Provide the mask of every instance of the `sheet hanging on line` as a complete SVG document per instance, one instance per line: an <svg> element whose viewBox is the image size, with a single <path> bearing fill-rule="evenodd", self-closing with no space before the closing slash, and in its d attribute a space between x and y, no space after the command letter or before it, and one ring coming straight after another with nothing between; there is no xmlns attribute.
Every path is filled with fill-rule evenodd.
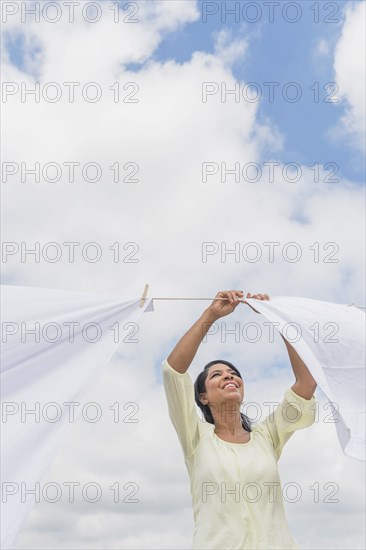
<svg viewBox="0 0 366 550"><path fill-rule="evenodd" d="M88 390L97 379L126 335L124 324L136 322L143 312L153 310L151 298L146 300L144 306L140 308L140 299L125 301L119 296L90 294L43 288L1 285L1 312L2 334L1 373L2 427L1 432L1 474L2 488L1 511L1 548L13 549L20 529L35 502L35 495L22 498L23 489L32 489L45 477L70 426L70 403L76 403L74 420L81 409ZM26 414L26 410L36 410L36 414Z"/></svg>
<svg viewBox="0 0 366 550"><path fill-rule="evenodd" d="M249 298L245 301L269 320L292 345L306 365L319 386L329 401L335 404L333 415L339 441L345 455L361 460L365 460L365 327L365 312L353 306L299 297L276 297L267 302Z"/></svg>

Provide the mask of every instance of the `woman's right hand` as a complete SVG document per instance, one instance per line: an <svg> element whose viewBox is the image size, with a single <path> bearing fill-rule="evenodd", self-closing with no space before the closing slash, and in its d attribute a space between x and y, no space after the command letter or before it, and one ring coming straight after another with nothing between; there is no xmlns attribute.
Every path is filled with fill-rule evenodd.
<svg viewBox="0 0 366 550"><path fill-rule="evenodd" d="M217 318L225 316L233 312L242 300L244 296L243 292L239 290L230 290L226 291L221 291L216 294L215 298L211 304L207 309L212 314Z"/></svg>

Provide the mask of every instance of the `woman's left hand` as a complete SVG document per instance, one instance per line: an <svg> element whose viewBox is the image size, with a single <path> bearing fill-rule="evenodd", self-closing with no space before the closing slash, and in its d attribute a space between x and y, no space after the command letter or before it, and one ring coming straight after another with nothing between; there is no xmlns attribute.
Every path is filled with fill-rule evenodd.
<svg viewBox="0 0 366 550"><path fill-rule="evenodd" d="M251 295L251 293L247 293L247 294L246 298L257 299L263 301L268 301L270 300L270 296L267 294L259 294ZM256 309L246 302L243 302L250 306L256 313L261 313L256 310Z"/></svg>
<svg viewBox="0 0 366 550"><path fill-rule="evenodd" d="M246 299L247 298L263 300L270 300L270 296L267 294L259 294L251 295L251 293L247 293Z"/></svg>

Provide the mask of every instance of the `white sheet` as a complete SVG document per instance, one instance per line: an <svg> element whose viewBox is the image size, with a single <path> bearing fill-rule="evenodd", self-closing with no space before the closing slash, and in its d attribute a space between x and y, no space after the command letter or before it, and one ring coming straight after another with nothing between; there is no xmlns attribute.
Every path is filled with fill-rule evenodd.
<svg viewBox="0 0 366 550"><path fill-rule="evenodd" d="M1 520L2 529L1 548L8 549L14 547L18 533L35 501L35 496L26 496L23 489L35 489L35 482L40 482L47 473L68 430L73 424L70 420L71 403L81 403L74 408L75 418L82 408L87 391L100 375L115 351L130 332L124 324L136 322L142 312L153 309L151 300L147 300L142 308L139 307L140 299L125 301L118 296L86 294L52 289L1 285L2 309L1 313L2 329L1 384L2 415L1 446L1 475L2 487ZM39 409L39 419L32 415L23 415L26 409ZM36 335L26 332L31 328L36 329ZM118 324L120 329L119 336L116 331ZM56 406L45 406L55 402ZM59 419L52 423L52 418Z"/></svg>
<svg viewBox="0 0 366 550"><path fill-rule="evenodd" d="M272 323L279 323L274 325L291 344L305 363L319 386L329 401L335 403L337 409L332 414L340 443L345 455L365 461L365 311L352 306L300 297L276 297L267 302L248 298L248 303Z"/></svg>

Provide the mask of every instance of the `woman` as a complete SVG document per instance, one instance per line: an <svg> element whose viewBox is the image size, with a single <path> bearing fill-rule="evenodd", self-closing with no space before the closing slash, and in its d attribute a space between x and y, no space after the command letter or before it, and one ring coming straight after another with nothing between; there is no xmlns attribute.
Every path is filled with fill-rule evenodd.
<svg viewBox="0 0 366 550"><path fill-rule="evenodd" d="M193 549L278 549L299 548L291 535L286 520L277 463L284 445L294 431L311 425L315 419L315 399L313 395L316 383L306 366L292 347L285 341L296 380L292 387L286 390L282 402L263 420L252 426L248 418L239 411L244 399L244 383L238 370L229 362L221 360L211 361L198 377L194 386L187 371L203 338L212 324L220 318L233 312L243 298L243 292L236 290L219 292L212 303L178 343L162 365L163 380L171 420L177 432L190 478L195 526L193 541ZM261 300L270 300L268 294L257 294L252 296L249 292L246 297ZM195 401L204 413L204 421L199 418L195 405Z"/></svg>

